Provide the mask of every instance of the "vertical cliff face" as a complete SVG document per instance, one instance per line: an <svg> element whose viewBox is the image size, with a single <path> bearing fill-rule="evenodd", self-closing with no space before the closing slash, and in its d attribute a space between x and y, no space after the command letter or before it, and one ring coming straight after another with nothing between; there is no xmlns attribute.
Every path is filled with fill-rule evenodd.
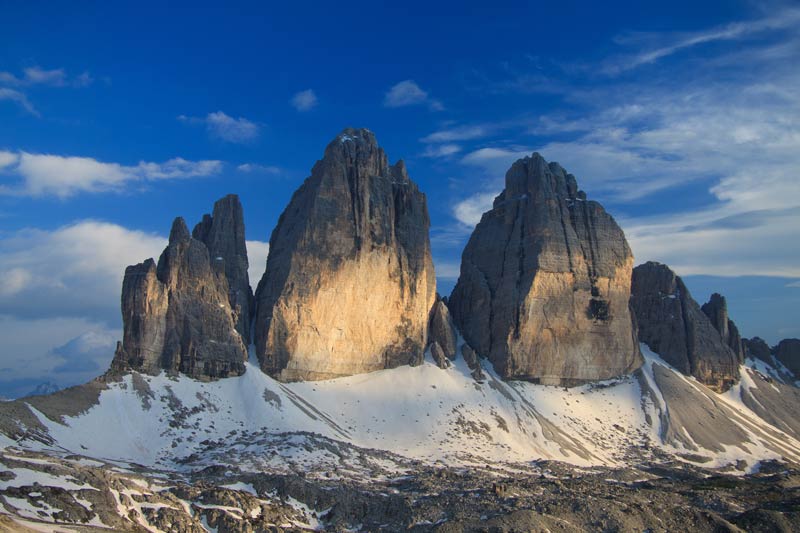
<svg viewBox="0 0 800 533"><path fill-rule="evenodd" d="M773 348L773 354L776 360L786 367L789 371L793 373L796 379L800 379L800 339L792 338L781 340L778 345Z"/></svg>
<svg viewBox="0 0 800 533"><path fill-rule="evenodd" d="M573 385L629 373L642 364L629 306L630 284L633 256L621 229L600 204L588 200L578 188L575 178L556 163L547 163L538 153L515 162L506 175L506 187L476 227L463 254L459 279L449 301L450 310L461 333L478 354L489 357L498 373L507 378L529 380L546 384Z"/></svg>
<svg viewBox="0 0 800 533"><path fill-rule="evenodd" d="M317 162L307 180L295 193L272 234L267 269L256 291L257 311L255 325L256 350L263 370L283 380L314 380L367 372L421 362L424 350L428 317L435 295L435 280L429 242L429 220L425 196L409 178L402 162L390 166L373 133L364 129L346 129L327 146L323 159Z"/></svg>
<svg viewBox="0 0 800 533"><path fill-rule="evenodd" d="M632 304L638 325L639 338L669 363L684 374L693 376L717 392L722 392L730 388L739 378L739 357L729 346L691 295L680 277L664 264L649 262L634 268L632 282Z"/></svg>
<svg viewBox="0 0 800 533"><path fill-rule="evenodd" d="M741 336L738 329L735 324L729 317L725 296L715 293L711 295L709 302L702 305L701 309L709 319L714 327L719 333L723 340L736 355L740 363L744 362L745 354Z"/></svg>
<svg viewBox="0 0 800 533"><path fill-rule="evenodd" d="M224 259L211 258L204 242L191 236L182 218L177 218L173 224L168 243L157 264L151 259L126 269L122 292L123 340L118 346L112 366L113 371L136 370L154 375L163 370L183 373L198 379L212 379L243 374L248 353L236 326L238 319L238 312L231 308L230 297L231 293L226 275Z"/></svg>
<svg viewBox="0 0 800 533"><path fill-rule="evenodd" d="M236 329L241 334L244 344L249 345L251 338L251 326L253 307L253 295L248 276L248 262L242 206L237 195L227 195L215 203L212 215L204 215L200 223L195 226L192 236L206 245L212 262L222 262L229 287L229 300L231 307L237 315Z"/></svg>

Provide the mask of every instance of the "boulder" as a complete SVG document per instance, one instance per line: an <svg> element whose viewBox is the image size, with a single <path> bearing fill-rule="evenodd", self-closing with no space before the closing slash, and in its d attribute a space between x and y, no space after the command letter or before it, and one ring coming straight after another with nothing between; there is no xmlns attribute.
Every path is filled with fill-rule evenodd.
<svg viewBox="0 0 800 533"><path fill-rule="evenodd" d="M653 261L635 267L632 279L632 304L637 321L639 338L667 362L686 375L693 376L716 392L724 392L739 380L739 359L692 297L681 278L665 265Z"/></svg>
<svg viewBox="0 0 800 533"><path fill-rule="evenodd" d="M631 274L633 257L622 230L599 203L587 200L573 176L556 163L547 163L538 153L514 163L505 176L505 190L495 199L491 210L483 214L462 255L460 276L448 302L455 323L463 337L480 355L488 357L499 375L507 379L521 379L545 384L571 386L630 373L640 366L642 361L629 306Z"/></svg>
<svg viewBox="0 0 800 533"><path fill-rule="evenodd" d="M256 291L257 310L255 324L256 351L263 371L285 381L326 379L423 362L429 315L435 296L435 279L429 240L429 219L425 196L409 178L403 161L390 166L373 133L365 129L346 129L327 146L323 159L317 162L282 214L271 237L267 270Z"/></svg>

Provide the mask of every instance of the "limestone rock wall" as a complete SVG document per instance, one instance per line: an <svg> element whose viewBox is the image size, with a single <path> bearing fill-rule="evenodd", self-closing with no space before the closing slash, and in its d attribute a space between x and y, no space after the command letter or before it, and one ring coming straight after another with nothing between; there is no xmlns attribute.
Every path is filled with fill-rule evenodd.
<svg viewBox="0 0 800 533"><path fill-rule="evenodd" d="M111 369L115 371L135 370L154 375L164 370L173 373L180 372L195 378L206 380L243 374L248 351L235 327L238 320L237 312L231 308L229 297L230 293L223 260L212 260L205 244L191 236L182 217L173 222L168 245L161 255L157 264L151 259L126 269L122 292L123 340L118 346Z"/></svg>
<svg viewBox="0 0 800 533"><path fill-rule="evenodd" d="M448 303L457 327L472 348L490 359L498 373L505 378L529 380L546 384L573 385L629 373L639 367L642 361L629 307L630 285L633 256L622 231L611 216L597 202L589 201L578 188L575 178L556 163L547 163L538 153L515 162L506 175L506 187L476 227L462 256L460 277Z"/></svg>
<svg viewBox="0 0 800 533"><path fill-rule="evenodd" d="M636 316L639 338L669 363L684 374L693 376L716 392L722 392L730 388L739 378L739 357L731 349L691 295L680 277L664 264L649 262L634 268L632 282L632 305Z"/></svg>
<svg viewBox="0 0 800 533"><path fill-rule="evenodd" d="M425 347L428 316L435 297L435 280L428 235L429 221L425 196L409 178L402 161L390 166L373 133L364 129L346 129L327 146L323 159L317 162L303 185L296 191L272 234L267 269L256 291L255 347L263 370L282 380L317 380L421 363Z"/></svg>
<svg viewBox="0 0 800 533"><path fill-rule="evenodd" d="M236 328L242 336L244 344L249 345L251 338L250 329L254 307L252 290L249 281L248 270L249 266L246 247L243 211L239 198L235 195L228 195L214 203L213 215L206 214L193 230L192 236L206 245L212 262L222 262L229 287L229 300L231 307L237 314Z"/></svg>

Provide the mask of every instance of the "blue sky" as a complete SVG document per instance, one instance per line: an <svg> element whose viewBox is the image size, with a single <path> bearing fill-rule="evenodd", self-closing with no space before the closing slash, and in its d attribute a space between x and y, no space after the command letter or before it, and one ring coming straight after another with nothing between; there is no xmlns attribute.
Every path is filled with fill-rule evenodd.
<svg viewBox="0 0 800 533"><path fill-rule="evenodd" d="M760 335L770 342L800 334L800 8L789 2L650 2L403 4L393 8L370 3L314 3L299 7L240 3L230 8L167 8L159 3L65 3L7 2L0 18L0 347L0 395L17 395L43 381L75 385L105 370L120 334L119 289L124 266L159 254L173 217L183 215L191 225L225 193L238 193L244 203L254 286L263 271L267 240L280 213L330 139L346 126L372 128L392 161L402 158L430 201L432 243L441 293L449 292L457 277L460 254L473 225L502 187L504 172L514 160L535 150L573 172L589 197L601 201L625 229L638 261L659 260L675 268L701 303L714 290L727 295L732 316L746 336Z"/></svg>

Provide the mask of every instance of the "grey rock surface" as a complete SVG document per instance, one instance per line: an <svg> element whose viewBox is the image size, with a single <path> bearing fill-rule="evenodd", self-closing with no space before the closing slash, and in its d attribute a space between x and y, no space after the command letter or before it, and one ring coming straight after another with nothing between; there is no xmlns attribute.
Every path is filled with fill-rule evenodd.
<svg viewBox="0 0 800 533"><path fill-rule="evenodd" d="M774 362L769 345L764 340L759 337L754 337L750 339L743 339L743 345L746 357L751 357L759 359L773 366Z"/></svg>
<svg viewBox="0 0 800 533"><path fill-rule="evenodd" d="M790 338L792 339L782 339L779 343L773 350L774 357L790 371L794 374L795 379L800 379L800 339Z"/></svg>
<svg viewBox="0 0 800 533"><path fill-rule="evenodd" d="M237 315L236 329L242 336L244 344L249 345L251 338L250 329L254 305L253 294L249 281L248 270L249 265L247 253L242 205L237 195L230 194L215 202L212 215L206 214L193 230L193 238L201 241L206 245L212 262L222 262L229 287L229 300L231 307Z"/></svg>
<svg viewBox="0 0 800 533"><path fill-rule="evenodd" d="M734 322L729 317L727 306L727 302L724 296L717 293L713 293L710 298L709 302L702 305L701 309L709 319L714 327L719 333L723 340L736 355L740 363L744 362L745 354L740 333Z"/></svg>
<svg viewBox="0 0 800 533"><path fill-rule="evenodd" d="M257 311L255 323L256 350L263 371L285 381L326 379L423 362L429 314L435 298L435 280L428 233L430 224L425 196L408 176L403 161L390 166L373 133L365 129L346 129L327 146L323 159L317 162L282 214L271 238L267 270L256 291Z"/></svg>
<svg viewBox="0 0 800 533"><path fill-rule="evenodd" d="M205 243L191 236L183 219L179 217L173 223L168 244L156 265L152 259L126 269L122 292L123 340L119 343L111 368L112 372L135 370L149 374L157 374L163 370L173 373L180 372L198 379L213 379L244 374L247 351L236 328L237 314L230 306L229 289L224 268L224 261L212 261Z"/></svg>
<svg viewBox="0 0 800 533"><path fill-rule="evenodd" d="M623 233L612 217L597 202L589 201L578 188L575 178L556 163L547 163L538 153L514 163L505 176L505 189L495 200L491 210L483 214L462 255L460 278L447 302L457 327L469 344L481 355L489 358L497 372L504 378L570 386L629 373L639 367L642 361L629 307L630 283L633 256Z"/></svg>
<svg viewBox="0 0 800 533"><path fill-rule="evenodd" d="M438 343L443 352L448 359L453 360L456 356L456 331L446 304L442 299L437 298L431 311L428 335L428 339L429 343Z"/></svg>
<svg viewBox="0 0 800 533"><path fill-rule="evenodd" d="M722 392L730 388L739 378L739 358L729 347L706 315L692 297L681 278L665 265L653 261L637 266L633 271L631 300L637 321L639 338L666 361L684 374L693 376L715 391Z"/></svg>
<svg viewBox="0 0 800 533"><path fill-rule="evenodd" d="M435 341L430 344L430 352L433 359L440 368L445 369L450 366L450 361L439 343Z"/></svg>

